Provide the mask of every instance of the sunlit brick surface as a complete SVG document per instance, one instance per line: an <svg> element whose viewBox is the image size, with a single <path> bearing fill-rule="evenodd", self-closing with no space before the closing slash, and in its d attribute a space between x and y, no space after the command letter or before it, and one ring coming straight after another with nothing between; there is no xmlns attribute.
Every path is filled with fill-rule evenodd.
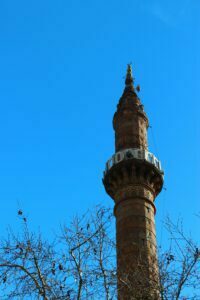
<svg viewBox="0 0 200 300"><path fill-rule="evenodd" d="M155 198L162 188L163 182L163 177L161 171L152 164L138 159L133 158L128 160L124 160L108 169L103 180L106 191L112 197L115 202L114 212L116 219L117 264L118 274L118 300L143 299L159 299L158 290L159 281L158 276L156 245L155 214L155 209L154 202ZM127 72L125 89L117 107L113 120L113 125L115 132L115 148L116 152L131 148L148 150L147 141L148 118L145 113L142 105L133 86L133 82L130 65Z"/></svg>

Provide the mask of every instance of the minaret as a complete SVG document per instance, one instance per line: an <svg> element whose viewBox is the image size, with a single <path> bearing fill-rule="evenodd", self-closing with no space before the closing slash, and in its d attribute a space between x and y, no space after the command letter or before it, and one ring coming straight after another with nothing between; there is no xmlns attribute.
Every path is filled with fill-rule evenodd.
<svg viewBox="0 0 200 300"><path fill-rule="evenodd" d="M115 154L107 161L103 181L106 191L115 202L114 212L116 219L117 268L118 276L118 300L145 299L160 299L158 290L159 288L159 279L157 263L156 237L155 226L155 217L156 209L154 203L155 198L161 191L163 184L163 173L160 162L153 154L148 151L147 136L147 131L149 124L147 116L138 96L139 86L135 90L131 66L130 63L127 68L127 72L125 82L125 88L117 106L117 110L114 115L113 121L113 125L115 132Z"/></svg>

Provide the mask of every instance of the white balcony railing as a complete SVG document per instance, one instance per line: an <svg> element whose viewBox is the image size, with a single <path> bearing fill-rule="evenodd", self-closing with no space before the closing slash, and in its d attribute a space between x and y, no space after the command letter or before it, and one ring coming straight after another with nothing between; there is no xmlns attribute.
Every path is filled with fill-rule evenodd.
<svg viewBox="0 0 200 300"><path fill-rule="evenodd" d="M107 171L111 169L111 167L119 163L124 160L128 160L133 158L136 159L147 161L149 163L153 165L162 173L163 173L161 166L161 162L151 153L145 150L141 149L129 148L131 149L126 149L118 152L116 153L107 161L105 170L104 175L108 172Z"/></svg>

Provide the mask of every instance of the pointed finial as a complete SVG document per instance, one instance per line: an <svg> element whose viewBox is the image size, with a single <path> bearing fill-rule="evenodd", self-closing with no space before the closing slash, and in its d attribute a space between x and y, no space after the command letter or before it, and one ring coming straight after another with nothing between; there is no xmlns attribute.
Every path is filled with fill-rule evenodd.
<svg viewBox="0 0 200 300"><path fill-rule="evenodd" d="M132 67L130 62L127 66L127 70L126 77L125 81L126 87L132 86L133 88L133 82L134 80L132 74Z"/></svg>

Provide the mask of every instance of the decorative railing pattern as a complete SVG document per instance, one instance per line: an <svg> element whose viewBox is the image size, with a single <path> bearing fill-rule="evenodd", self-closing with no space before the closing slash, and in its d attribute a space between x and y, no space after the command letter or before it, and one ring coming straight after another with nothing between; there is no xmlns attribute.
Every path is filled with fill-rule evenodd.
<svg viewBox="0 0 200 300"><path fill-rule="evenodd" d="M105 175L112 167L113 166L119 163L124 160L135 159L143 160L153 165L162 173L163 173L161 166L161 162L151 153L145 150L141 149L129 148L131 149L126 149L118 152L113 155L107 162L106 164L106 168L104 174Z"/></svg>

